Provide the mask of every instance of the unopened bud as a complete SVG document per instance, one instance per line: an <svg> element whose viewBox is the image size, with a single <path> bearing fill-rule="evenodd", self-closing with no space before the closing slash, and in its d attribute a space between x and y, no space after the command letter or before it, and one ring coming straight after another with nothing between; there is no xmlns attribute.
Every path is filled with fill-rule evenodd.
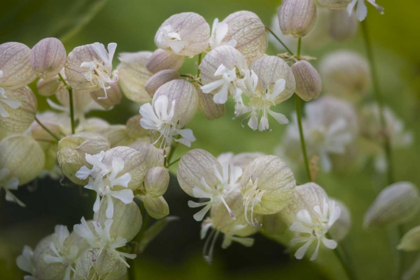
<svg viewBox="0 0 420 280"><path fill-rule="evenodd" d="M163 195L166 191L168 187L170 179L169 172L166 168L162 167L154 167L149 170L146 176L145 181L145 192L155 198L157 198Z"/></svg>
<svg viewBox="0 0 420 280"><path fill-rule="evenodd" d="M36 77L31 67L30 60L30 55L31 51L30 48L23 44L15 42L8 42L0 45L0 88L7 89L16 89L24 86L32 82Z"/></svg>
<svg viewBox="0 0 420 280"><path fill-rule="evenodd" d="M126 146L130 144L134 141L129 135L125 125L109 125L109 126L105 128L98 131L98 133L105 137L109 142L110 143L112 148L114 147L121 146Z"/></svg>
<svg viewBox="0 0 420 280"><path fill-rule="evenodd" d="M221 117L226 114L226 109L225 104L219 104L215 103L213 99L213 95L203 93L201 89L197 87L197 91L199 99L199 110L203 115L205 117L209 120L213 120L217 119Z"/></svg>
<svg viewBox="0 0 420 280"><path fill-rule="evenodd" d="M146 67L146 64L153 53L146 51L131 53L123 53L119 54L119 60L122 62L117 66L117 71L119 78L119 83L121 87L123 94L129 99L137 103L149 102L151 99L145 88L146 83L152 74Z"/></svg>
<svg viewBox="0 0 420 280"><path fill-rule="evenodd" d="M294 64L293 64L291 68L293 72L295 78L296 84L296 94L305 101L307 101L318 98L321 93L322 89L322 85L321 78L319 74L315 68L307 61L301 60Z"/></svg>
<svg viewBox="0 0 420 280"><path fill-rule="evenodd" d="M34 72L37 76L44 79L53 77L59 73L63 69L66 59L66 51L63 44L59 39L53 38L45 38L36 44L31 51L30 60L31 65Z"/></svg>
<svg viewBox="0 0 420 280"><path fill-rule="evenodd" d="M6 131L15 133L19 132L23 132L28 129L35 119L37 108L37 100L31 89L28 87L23 87L18 89L12 90L6 90L5 93L6 98L1 100L5 102L0 101L0 105L4 111L1 113L0 122L0 127L4 128Z"/></svg>
<svg viewBox="0 0 420 280"><path fill-rule="evenodd" d="M0 169L7 168L10 172L10 177L16 177L19 181L19 185L23 185L35 179L44 168L45 162L45 155L43 150L39 144L31 137L23 135L12 135L5 138L0 142Z"/></svg>
<svg viewBox="0 0 420 280"><path fill-rule="evenodd" d="M150 94L152 98L154 94L158 89L159 87L168 82L173 80L180 79L181 79L181 77L176 70L172 69L166 69L158 72L151 77L147 82L145 86L146 91Z"/></svg>
<svg viewBox="0 0 420 280"><path fill-rule="evenodd" d="M402 224L408 221L417 213L420 208L420 196L416 186L409 182L399 182L391 185L383 190L379 195L366 213L364 219L364 225L366 226L383 227L389 225L393 225Z"/></svg>
<svg viewBox="0 0 420 280"><path fill-rule="evenodd" d="M104 89L102 89L102 88L90 93L91 98L98 104L105 109L109 109L114 106L120 104L122 97L122 95L118 86L117 83L110 83L110 88L106 90L106 95Z"/></svg>
<svg viewBox="0 0 420 280"><path fill-rule="evenodd" d="M81 132L64 138L59 141L58 146L58 151L57 156L58 162L63 172L72 182L76 184L82 185L86 182L79 179L75 176L77 171L83 166L89 165L88 164L85 158L86 153L91 154L96 154L102 151L106 151L110 148L110 144L107 139L100 135L95 133L85 132Z"/></svg>
<svg viewBox="0 0 420 280"><path fill-rule="evenodd" d="M171 52L160 49L157 49L153 54L148 60L146 66L149 71L153 73L156 73L162 70L169 69L178 70L183 64L185 59L184 56L177 55Z"/></svg>
<svg viewBox="0 0 420 280"><path fill-rule="evenodd" d="M329 33L332 38L338 41L343 41L352 38L355 34L357 30L357 20L354 12L350 17L346 10L332 10L330 14L329 27Z"/></svg>
<svg viewBox="0 0 420 280"><path fill-rule="evenodd" d="M163 150L161 149L156 148L153 144L139 140L130 144L130 147L142 153L144 156L146 163L147 169L149 169L158 166L162 167L164 166L164 162L165 156L164 158Z"/></svg>
<svg viewBox="0 0 420 280"><path fill-rule="evenodd" d="M400 250L407 251L415 251L420 250L420 226L416 226L407 232L402 238L397 248Z"/></svg>
<svg viewBox="0 0 420 280"><path fill-rule="evenodd" d="M147 212L152 218L157 219L161 219L168 215L169 215L169 207L166 201L163 196L161 196L157 198L155 198L148 194L144 195L137 195L136 197L138 198L143 202Z"/></svg>
<svg viewBox="0 0 420 280"><path fill-rule="evenodd" d="M347 8L348 6L352 1L353 0L317 0L317 1L319 5L327 8L333 10L342 10Z"/></svg>
<svg viewBox="0 0 420 280"><path fill-rule="evenodd" d="M285 0L279 9L278 13L278 17L281 30L284 35L292 35L295 37L302 37L308 34L314 26L316 22L317 14L317 9L315 3L311 0Z"/></svg>

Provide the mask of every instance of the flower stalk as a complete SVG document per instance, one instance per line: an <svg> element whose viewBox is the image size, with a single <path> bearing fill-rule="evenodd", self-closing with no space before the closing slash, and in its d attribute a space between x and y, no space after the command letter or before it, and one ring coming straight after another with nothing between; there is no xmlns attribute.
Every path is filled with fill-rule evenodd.
<svg viewBox="0 0 420 280"><path fill-rule="evenodd" d="M56 135L50 130L36 117L35 116L35 121L48 133L58 142L59 140L60 142L60 138Z"/></svg>
<svg viewBox="0 0 420 280"><path fill-rule="evenodd" d="M60 79L66 87L68 89L69 95L70 112L71 128L72 134L75 134L75 126L74 111L73 94L73 90L71 86L67 83L61 74L60 72L59 75L58 73Z"/></svg>
<svg viewBox="0 0 420 280"><path fill-rule="evenodd" d="M265 26L265 29L273 35L276 39L287 51L290 55L294 55L293 53L282 41L268 26Z"/></svg>

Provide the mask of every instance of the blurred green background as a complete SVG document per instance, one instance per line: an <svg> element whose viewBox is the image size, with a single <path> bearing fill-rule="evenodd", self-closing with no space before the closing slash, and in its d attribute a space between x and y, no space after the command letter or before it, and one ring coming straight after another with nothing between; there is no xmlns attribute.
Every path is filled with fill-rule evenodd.
<svg viewBox="0 0 420 280"><path fill-rule="evenodd" d="M231 13L240 10L254 11L268 26L282 0L214 0L210 1L172 0L90 0L19 0L9 1L3 0L0 6L0 42L19 41L31 47L42 38L54 36L62 39L69 53L75 46L96 42L118 42L117 52L131 52L143 50L154 50L154 34L162 22L172 14L188 11L198 12L211 24L216 16L221 20ZM216 249L214 265L208 266L201 257L203 242L199 240L200 225L192 219L193 210L187 208L188 197L177 186L176 179L172 178L171 187L166 197L171 208L171 215L180 216L180 220L171 224L146 250L137 260L137 274L143 279L345 279L332 255L327 253L316 263L294 260L282 246L260 235L256 236L256 244L250 249L235 244L227 250ZM395 164L395 177L400 181L410 181L420 187L420 51L419 15L420 2L416 0L397 1L389 0L377 0L378 4L385 7L385 15L381 16L369 6L368 22L378 63L381 87L387 104L405 121L407 128L413 132L415 140L411 148L394 152ZM15 266L15 259L25 244L34 247L41 238L51 233L55 224L65 224L70 227L79 221L82 215L91 216L91 200L86 191L46 179L40 179L19 190L18 195L28 206L24 209L4 201L0 201L0 279L22 279L23 275ZM351 232L344 242L349 249L360 279L392 279L393 257L388 245L387 231L362 229L363 215L375 197L375 189L386 187L383 175L375 173L371 167L356 172L321 174L317 182L333 197L338 198L349 206L353 219ZM229 113L220 119L209 122L197 112L197 116L189 126L198 140L191 147L205 149L215 155L230 151L236 153L250 151L273 153L275 146L279 144L286 127L272 123L273 132L254 132L240 125L240 119L232 120L233 114ZM123 123L131 116L137 113L139 105L126 101L109 112L96 112L89 114L100 116L114 124ZM353 40L343 43L331 43L322 49L306 51L303 39L303 53L320 58L335 49L351 49L365 55L360 31ZM293 111L294 104L292 99L278 106L280 110L288 115ZM195 60L188 59L181 72L193 72ZM299 184L305 183L302 170L294 170ZM188 148L179 148L173 158L177 158L186 152ZM418 218L404 227L406 231L420 222ZM407 267L416 254L405 254ZM40 107L46 109L45 98L39 97ZM278 52L270 45L268 53L273 55ZM233 112L231 103L228 111ZM119 62L114 58L115 65Z"/></svg>

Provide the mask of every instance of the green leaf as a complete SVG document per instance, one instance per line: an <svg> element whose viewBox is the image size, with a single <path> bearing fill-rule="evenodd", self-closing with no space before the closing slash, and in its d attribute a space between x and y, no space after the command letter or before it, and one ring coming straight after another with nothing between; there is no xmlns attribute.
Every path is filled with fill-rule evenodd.
<svg viewBox="0 0 420 280"><path fill-rule="evenodd" d="M179 218L174 216L170 216L159 220L155 223L148 229L146 231L139 245L139 252L142 253L148 245L170 222L178 220Z"/></svg>
<svg viewBox="0 0 420 280"><path fill-rule="evenodd" d="M39 0L35 1L29 0L17 0L4 2L0 11L0 42L17 41L27 44L31 47L41 39L47 37L53 37L60 38L64 42L79 32L101 9L106 4L107 0Z"/></svg>

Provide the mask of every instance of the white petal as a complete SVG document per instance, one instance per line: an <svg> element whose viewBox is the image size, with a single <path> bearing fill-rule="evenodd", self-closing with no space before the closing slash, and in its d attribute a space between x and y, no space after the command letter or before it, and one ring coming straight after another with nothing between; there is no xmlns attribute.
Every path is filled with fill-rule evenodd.
<svg viewBox="0 0 420 280"><path fill-rule="evenodd" d="M275 112L270 110L268 110L268 112L278 123L283 124L288 124L289 122L289 121L286 116L280 113Z"/></svg>
<svg viewBox="0 0 420 280"><path fill-rule="evenodd" d="M306 242L308 243L306 243L301 247L297 250L294 256L297 258L295 259L299 259L299 260L303 258L307 251L310 245L312 244L313 240L314 239L311 239Z"/></svg>
<svg viewBox="0 0 420 280"><path fill-rule="evenodd" d="M117 192L113 192L112 196L120 200L124 203L127 204L132 202L134 198L133 191L130 189L125 189Z"/></svg>

